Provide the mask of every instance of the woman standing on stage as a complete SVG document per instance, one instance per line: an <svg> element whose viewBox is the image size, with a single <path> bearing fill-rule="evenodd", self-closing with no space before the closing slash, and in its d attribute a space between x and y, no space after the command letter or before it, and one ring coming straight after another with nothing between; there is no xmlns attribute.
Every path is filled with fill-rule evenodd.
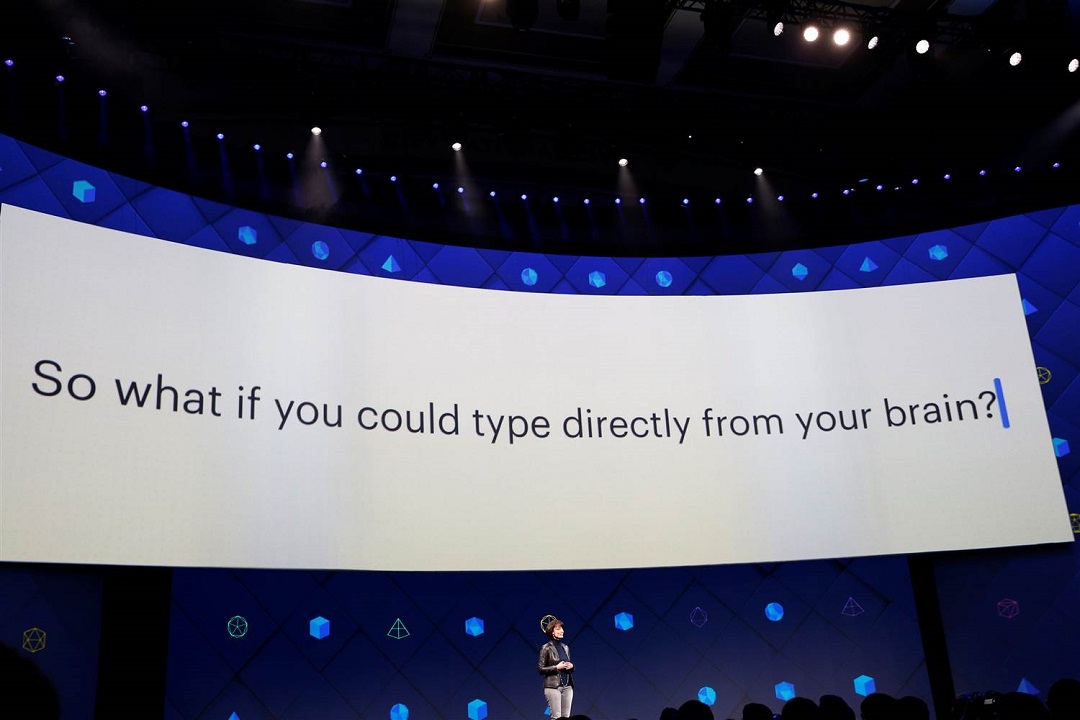
<svg viewBox="0 0 1080 720"><path fill-rule="evenodd" d="M574 665L570 660L570 651L568 645L563 642L564 628L562 621L552 618L544 630L551 640L540 648L538 666L539 673L544 676L543 684L544 692L550 712L551 720L570 717L573 697L573 675Z"/></svg>

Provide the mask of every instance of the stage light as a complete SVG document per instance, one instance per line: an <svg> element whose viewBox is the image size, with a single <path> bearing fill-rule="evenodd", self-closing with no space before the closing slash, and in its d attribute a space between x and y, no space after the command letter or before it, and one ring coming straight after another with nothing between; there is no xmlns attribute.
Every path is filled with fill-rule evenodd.
<svg viewBox="0 0 1080 720"><path fill-rule="evenodd" d="M883 189L883 185L880 185L880 184L876 186L876 190L878 191L882 191Z"/></svg>
<svg viewBox="0 0 1080 720"><path fill-rule="evenodd" d="M1052 168L1056 169L1060 168L1061 164L1059 162L1055 162L1052 164Z"/></svg>
<svg viewBox="0 0 1080 720"><path fill-rule="evenodd" d="M1069 61L1068 68L1068 72L1075 73L1080 67L1080 59L1075 58Z"/></svg>
<svg viewBox="0 0 1080 720"><path fill-rule="evenodd" d="M756 176L761 176L763 173L763 169L760 167L758 167L754 169L753 174Z"/></svg>
<svg viewBox="0 0 1080 720"><path fill-rule="evenodd" d="M803 38L808 42L814 42L819 38L820 33L817 27L813 25L808 25L803 31Z"/></svg>
<svg viewBox="0 0 1080 720"><path fill-rule="evenodd" d="M314 136L320 136L322 133L322 129L318 126L313 126L315 127L312 127L310 132Z"/></svg>
<svg viewBox="0 0 1080 720"><path fill-rule="evenodd" d="M783 202L785 198L783 195L779 195L777 198L777 199L779 202Z"/></svg>
<svg viewBox="0 0 1080 720"><path fill-rule="evenodd" d="M688 198L684 198L682 201L682 205L684 206L688 206L690 201L689 200Z"/></svg>
<svg viewBox="0 0 1080 720"><path fill-rule="evenodd" d="M640 197L642 198L639 198L639 204L643 204L642 205L646 203L646 199L644 197Z"/></svg>
<svg viewBox="0 0 1080 720"><path fill-rule="evenodd" d="M260 151L261 149L261 145L257 143L255 145L254 143L253 149L256 151Z"/></svg>
<svg viewBox="0 0 1080 720"><path fill-rule="evenodd" d="M987 174L987 170L983 169L979 171L979 175L982 176L986 176Z"/></svg>
<svg viewBox="0 0 1080 720"><path fill-rule="evenodd" d="M102 89L98 91L98 95L103 98L107 96L107 91L103 89Z"/></svg>
<svg viewBox="0 0 1080 720"><path fill-rule="evenodd" d="M438 182L434 182L436 183L433 183L432 188L438 190L439 188L440 187Z"/></svg>
<svg viewBox="0 0 1080 720"><path fill-rule="evenodd" d="M817 199L819 196L820 195L816 192L814 192L811 194L811 198L813 199Z"/></svg>
<svg viewBox="0 0 1080 720"><path fill-rule="evenodd" d="M783 34L785 27L784 23L782 21L778 21L773 25L772 32L775 37L779 37Z"/></svg>
<svg viewBox="0 0 1080 720"><path fill-rule="evenodd" d="M465 190L464 191L464 187L460 186L458 186L457 189L458 194L463 194Z"/></svg>
<svg viewBox="0 0 1080 720"><path fill-rule="evenodd" d="M62 83L65 81L65 77L62 75L56 75L55 79L57 83Z"/></svg>
<svg viewBox="0 0 1080 720"><path fill-rule="evenodd" d="M552 203L558 204L559 202L559 198L558 196L554 196L552 200L554 202Z"/></svg>
<svg viewBox="0 0 1080 720"><path fill-rule="evenodd" d="M628 159L624 158L622 158L618 160L618 165L621 167L626 167L628 164Z"/></svg>
<svg viewBox="0 0 1080 720"><path fill-rule="evenodd" d="M1019 52L1015 52L1010 55L1008 62L1010 66L1015 67L1021 63L1022 59L1022 54Z"/></svg>
<svg viewBox="0 0 1080 720"><path fill-rule="evenodd" d="M391 175L389 179L391 183L392 182L397 182L397 176L395 175Z"/></svg>
<svg viewBox="0 0 1080 720"><path fill-rule="evenodd" d="M489 192L489 197L494 198L496 197L496 191L493 190Z"/></svg>
<svg viewBox="0 0 1080 720"><path fill-rule="evenodd" d="M360 168L356 168L355 171L355 175L359 176L363 174L363 170Z"/></svg>
<svg viewBox="0 0 1080 720"><path fill-rule="evenodd" d="M1015 167L1014 168L1014 172L1018 173L1022 171L1022 167L1021 166L1017 166Z"/></svg>
<svg viewBox="0 0 1080 720"><path fill-rule="evenodd" d="M621 199L619 198L615 198L615 201L614 201L616 205L621 205Z"/></svg>
<svg viewBox="0 0 1080 720"><path fill-rule="evenodd" d="M224 134L222 133L218 133L216 136L219 141L223 141L225 138Z"/></svg>
<svg viewBox="0 0 1080 720"><path fill-rule="evenodd" d="M462 148L462 144L459 142L454 142L451 146L452 150L455 152L459 152Z"/></svg>
<svg viewBox="0 0 1080 720"><path fill-rule="evenodd" d="M917 185L919 184L919 180L918 178L914 178L911 182L912 185Z"/></svg>
<svg viewBox="0 0 1080 720"><path fill-rule="evenodd" d="M141 105L140 107L140 111L144 113L147 113L149 109L147 105Z"/></svg>
<svg viewBox="0 0 1080 720"><path fill-rule="evenodd" d="M583 202L584 202L585 205L589 205L590 204L590 200L589 198L585 198Z"/></svg>
<svg viewBox="0 0 1080 720"><path fill-rule="evenodd" d="M843 195L848 196L850 195L851 191L850 189L844 189L843 191Z"/></svg>
<svg viewBox="0 0 1080 720"><path fill-rule="evenodd" d="M290 160L294 159L294 155L292 152L288 152L287 154L286 152L286 158Z"/></svg>
<svg viewBox="0 0 1080 720"><path fill-rule="evenodd" d="M753 198L752 196L748 196L746 199L747 204L752 204L753 202Z"/></svg>
<svg viewBox="0 0 1080 720"><path fill-rule="evenodd" d="M930 47L929 41L925 39L921 39L916 43L915 48L916 52L921 55L925 54L929 51Z"/></svg>
<svg viewBox="0 0 1080 720"><path fill-rule="evenodd" d="M879 46L880 40L879 36L874 35L867 41L867 49L872 50Z"/></svg>
<svg viewBox="0 0 1080 720"><path fill-rule="evenodd" d="M839 46L844 46L850 41L851 37L850 31L845 28L840 28L835 31L833 35L833 43Z"/></svg>
<svg viewBox="0 0 1080 720"><path fill-rule="evenodd" d="M11 68L9 67L13 67L14 63L15 62L11 59L6 59L4 62L5 66Z"/></svg>
<svg viewBox="0 0 1080 720"><path fill-rule="evenodd" d="M189 128L189 122L185 120L180 123L181 127L185 129Z"/></svg>
<svg viewBox="0 0 1080 720"><path fill-rule="evenodd" d="M519 198L523 201L527 201L527 194L522 194Z"/></svg>
<svg viewBox="0 0 1080 720"><path fill-rule="evenodd" d="M325 169L328 165L327 160L326 162L325 160L320 162L320 167Z"/></svg>
<svg viewBox="0 0 1080 720"><path fill-rule="evenodd" d="M947 181L951 179L951 174L947 173L943 176L943 179Z"/></svg>
<svg viewBox="0 0 1080 720"><path fill-rule="evenodd" d="M714 204L717 205L721 205L721 198L717 197L716 199L715 197Z"/></svg>

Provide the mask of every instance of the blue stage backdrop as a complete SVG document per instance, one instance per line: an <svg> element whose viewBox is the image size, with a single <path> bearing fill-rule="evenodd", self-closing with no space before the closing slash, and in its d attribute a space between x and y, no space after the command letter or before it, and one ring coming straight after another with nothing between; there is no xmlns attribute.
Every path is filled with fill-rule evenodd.
<svg viewBox="0 0 1080 720"><path fill-rule="evenodd" d="M712 704L716 717L738 716L740 705L753 699L779 708L785 695L841 694L855 705L867 691L930 696L906 558L894 557L779 564L611 571L429 574L175 569L174 574L165 718L180 718L472 718L544 718L544 704L535 667L541 616L551 612L564 620L579 669L575 710L599 718L656 717L662 708L696 696ZM0 201L89 223L220 251L344 272L497 290L593 294L740 294L818 291L1017 272L1070 511L1080 510L1080 461L1071 450L1080 438L1080 206L1059 208L957 228L832 248L739 256L668 258L575 257L453 247L338 229L238 209L134 181L0 136ZM1078 554L1072 545L943 555L933 558L956 690L1023 690L1044 696L1051 681L1075 671L1073 650L1080 641ZM0 624L5 644L18 648L29 628L67 628L71 654L58 661L65 635L38 652L22 651L51 676L74 717L89 717L101 586L74 570L1 567ZM63 604L43 588L63 586Z"/></svg>

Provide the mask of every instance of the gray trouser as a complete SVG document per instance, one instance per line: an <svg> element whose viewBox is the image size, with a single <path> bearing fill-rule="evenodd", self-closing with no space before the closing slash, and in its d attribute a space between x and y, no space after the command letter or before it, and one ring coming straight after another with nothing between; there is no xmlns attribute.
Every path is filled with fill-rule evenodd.
<svg viewBox="0 0 1080 720"><path fill-rule="evenodd" d="M568 718L571 714L571 706L573 698L573 688L569 686L564 686L557 688L545 688L544 692L547 703L551 713L551 720L556 720L560 718Z"/></svg>

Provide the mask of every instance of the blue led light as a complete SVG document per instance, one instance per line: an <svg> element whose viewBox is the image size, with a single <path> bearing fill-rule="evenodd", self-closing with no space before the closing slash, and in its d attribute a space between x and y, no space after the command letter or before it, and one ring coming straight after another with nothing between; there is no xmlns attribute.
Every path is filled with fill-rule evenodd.
<svg viewBox="0 0 1080 720"><path fill-rule="evenodd" d="M55 78L57 83L62 83L65 81L65 77L62 75L57 75Z"/></svg>
<svg viewBox="0 0 1080 720"><path fill-rule="evenodd" d="M520 198L522 201L526 201L527 199L527 194L521 194Z"/></svg>
<svg viewBox="0 0 1080 720"><path fill-rule="evenodd" d="M844 189L843 191L843 195L847 196L850 195L850 189Z"/></svg>
<svg viewBox="0 0 1080 720"><path fill-rule="evenodd" d="M811 194L811 198L813 199L817 199L819 196L820 195L816 192L815 192Z"/></svg>
<svg viewBox="0 0 1080 720"><path fill-rule="evenodd" d="M98 91L98 95L103 98L107 96L107 91L103 89L102 89Z"/></svg>
<svg viewBox="0 0 1080 720"><path fill-rule="evenodd" d="M496 192L493 190L489 192L489 197L494 198L496 197Z"/></svg>
<svg viewBox="0 0 1080 720"><path fill-rule="evenodd" d="M584 202L585 205L589 205L590 204L590 200L589 198L585 198L583 202Z"/></svg>
<svg viewBox="0 0 1080 720"><path fill-rule="evenodd" d="M914 178L911 183L913 185L917 185L919 184L919 180L918 178Z"/></svg>
<svg viewBox="0 0 1080 720"><path fill-rule="evenodd" d="M714 204L717 205L721 205L721 198L717 197L716 199L715 197Z"/></svg>
<svg viewBox="0 0 1080 720"><path fill-rule="evenodd" d="M753 203L753 199L752 196L748 196L746 199L747 204L751 204Z"/></svg>
<svg viewBox="0 0 1080 720"><path fill-rule="evenodd" d="M690 201L689 200L688 198L684 198L682 201L682 205L684 206L688 206Z"/></svg>
<svg viewBox="0 0 1080 720"><path fill-rule="evenodd" d="M985 176L987 175L987 171L984 169L979 171L979 175L981 176Z"/></svg>
<svg viewBox="0 0 1080 720"><path fill-rule="evenodd" d="M616 205L621 205L621 199L619 198L615 198L615 201L614 201Z"/></svg>
<svg viewBox="0 0 1080 720"><path fill-rule="evenodd" d="M777 199L779 202L783 202L785 198L783 195L779 195L777 198Z"/></svg>
<svg viewBox="0 0 1080 720"><path fill-rule="evenodd" d="M355 175L359 176L363 174L363 170L360 168L356 168L355 171Z"/></svg>
<svg viewBox="0 0 1080 720"><path fill-rule="evenodd" d="M14 66L14 61L11 59L6 59L4 62L5 66L10 67Z"/></svg>
<svg viewBox="0 0 1080 720"><path fill-rule="evenodd" d="M646 203L646 199L644 197L640 197L642 198L639 198L639 204L643 204L642 205Z"/></svg>
<svg viewBox="0 0 1080 720"><path fill-rule="evenodd" d="M218 133L216 136L219 141L223 141L225 137L223 133Z"/></svg>
<svg viewBox="0 0 1080 720"><path fill-rule="evenodd" d="M290 160L294 159L294 155L292 152L288 152L287 154L286 152L286 158Z"/></svg>
<svg viewBox="0 0 1080 720"><path fill-rule="evenodd" d="M432 188L437 190L440 186L438 182L436 182L432 184Z"/></svg>
<svg viewBox="0 0 1080 720"><path fill-rule="evenodd" d="M397 180L397 176L395 175L391 175L389 179L391 183L392 182L396 182Z"/></svg>
<svg viewBox="0 0 1080 720"><path fill-rule="evenodd" d="M1015 167L1014 168L1014 172L1018 173L1022 171L1022 167L1021 166L1017 166Z"/></svg>
<svg viewBox="0 0 1080 720"><path fill-rule="evenodd" d="M320 167L325 169L328 165L327 160L326 162L325 160L320 162Z"/></svg>
<svg viewBox="0 0 1080 720"><path fill-rule="evenodd" d="M146 105L141 105L140 107L140 111L144 113L147 113L149 109L150 108Z"/></svg>
<svg viewBox="0 0 1080 720"><path fill-rule="evenodd" d="M457 190L458 194L463 194L465 190L464 191L464 187L460 186L456 188L458 189Z"/></svg>

